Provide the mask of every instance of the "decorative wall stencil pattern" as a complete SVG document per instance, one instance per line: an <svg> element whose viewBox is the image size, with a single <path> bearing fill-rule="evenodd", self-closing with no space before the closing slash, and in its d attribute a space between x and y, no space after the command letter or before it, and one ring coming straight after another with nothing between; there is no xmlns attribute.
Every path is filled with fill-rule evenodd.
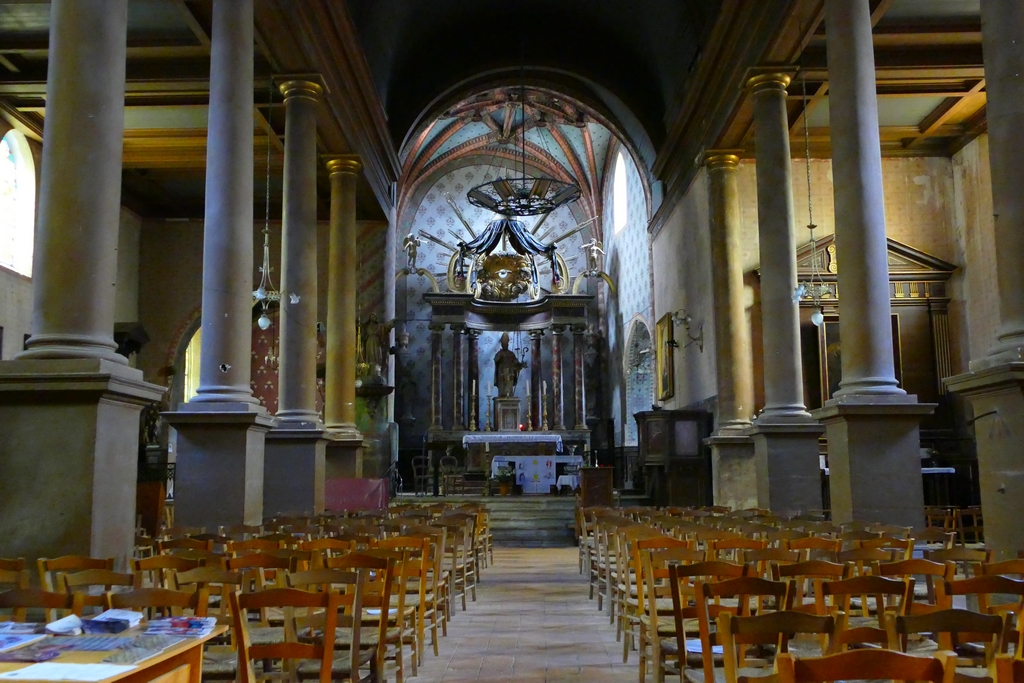
<svg viewBox="0 0 1024 683"><path fill-rule="evenodd" d="M631 157L623 152L626 172L626 189L627 213L625 225L617 235L614 229L614 173L610 173L603 192L604 215L602 219L606 254L605 268L616 282L617 296L607 298L607 322L609 357L609 388L612 415L616 418L616 442L621 445L636 445L636 428L628 404L649 407L654 398L652 387L646 399L638 395L630 398L624 396L625 344L628 327L635 315L650 323L652 306L649 236L647 230L648 219L646 199L639 173ZM647 391L647 384L638 383L634 391ZM619 150L611 149L608 154L617 155ZM614 168L615 159L610 159L609 168Z"/></svg>

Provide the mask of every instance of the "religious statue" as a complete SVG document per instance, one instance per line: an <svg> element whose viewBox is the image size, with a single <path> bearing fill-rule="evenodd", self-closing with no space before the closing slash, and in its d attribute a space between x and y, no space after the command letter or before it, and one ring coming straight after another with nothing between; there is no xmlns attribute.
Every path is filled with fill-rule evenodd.
<svg viewBox="0 0 1024 683"><path fill-rule="evenodd" d="M389 336L394 322L380 323L375 313L371 314L365 323L361 325L361 334L359 340L361 347L361 358L365 372L369 377L382 380L387 370L387 355L389 347Z"/></svg>
<svg viewBox="0 0 1024 683"><path fill-rule="evenodd" d="M407 267L411 273L415 273L418 269L417 265L418 249L422 245L422 241L411 232L404 238L403 245L403 249L406 253L407 259Z"/></svg>
<svg viewBox="0 0 1024 683"><path fill-rule="evenodd" d="M587 253L588 271L597 272L601 270L599 254L604 256L603 244L594 237L587 243L581 246L581 249Z"/></svg>
<svg viewBox="0 0 1024 683"><path fill-rule="evenodd" d="M501 349L494 355L494 383L497 388L499 398L509 398L514 396L519 373L527 364L519 361L515 353L508 349L509 341L509 335L506 331L500 339Z"/></svg>

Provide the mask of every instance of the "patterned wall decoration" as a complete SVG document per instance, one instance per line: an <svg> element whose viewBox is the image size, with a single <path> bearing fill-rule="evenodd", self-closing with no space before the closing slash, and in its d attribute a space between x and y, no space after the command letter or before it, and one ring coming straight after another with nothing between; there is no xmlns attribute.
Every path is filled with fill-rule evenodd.
<svg viewBox="0 0 1024 683"><path fill-rule="evenodd" d="M384 255L387 243L387 223L361 222L358 238L358 254L359 272L357 281L358 291L357 304L361 319L365 319L371 313L375 313L382 319L385 311L385 287L390 285L393 276L386 277L384 271Z"/></svg>
<svg viewBox="0 0 1024 683"><path fill-rule="evenodd" d="M651 409L655 390L655 357L650 330L641 318L634 318L629 333L627 345L626 387L625 389L626 409L624 444L629 445L637 444L638 436L637 424L633 416L637 412Z"/></svg>
<svg viewBox="0 0 1024 683"><path fill-rule="evenodd" d="M625 398L624 379L626 351L625 344L631 322L636 315L649 323L652 316L652 304L649 238L647 230L648 216L646 197L639 173L631 157L623 151L626 173L627 219L625 225L617 235L614 229L614 173L609 171L603 194L604 215L602 219L606 256L605 261L606 269L617 284L617 297L608 297L607 312L607 328L609 351L609 384L612 416L616 419L616 442L621 445L636 445L636 431L629 405L649 407L653 399L653 388L648 397ZM609 149L608 168L613 170L620 147ZM646 391L646 384L636 384L636 391Z"/></svg>
<svg viewBox="0 0 1024 683"><path fill-rule="evenodd" d="M261 330L254 320L252 327L251 376L250 384L253 394L268 411L272 415L278 411L280 335L279 310L275 306L267 313L271 320L271 326L266 330ZM316 409L322 416L324 396L324 378L317 378L316 399ZM325 362L325 338L318 334L317 364Z"/></svg>

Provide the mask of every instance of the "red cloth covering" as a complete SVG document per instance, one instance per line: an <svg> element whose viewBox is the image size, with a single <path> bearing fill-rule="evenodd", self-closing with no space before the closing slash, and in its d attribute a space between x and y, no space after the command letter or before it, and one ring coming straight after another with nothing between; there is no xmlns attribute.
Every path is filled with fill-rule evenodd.
<svg viewBox="0 0 1024 683"><path fill-rule="evenodd" d="M325 486L325 510L335 511L346 510L352 511L387 509L389 501L389 488L387 479L353 478L326 479Z"/></svg>

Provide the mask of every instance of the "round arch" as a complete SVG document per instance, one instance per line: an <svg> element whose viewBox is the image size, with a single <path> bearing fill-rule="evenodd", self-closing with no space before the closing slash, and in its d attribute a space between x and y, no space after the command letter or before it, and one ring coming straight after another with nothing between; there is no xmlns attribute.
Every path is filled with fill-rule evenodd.
<svg viewBox="0 0 1024 683"><path fill-rule="evenodd" d="M636 445L638 438L636 422L632 418L634 413L649 409L653 402L655 387L654 354L652 337L649 326L642 316L636 315L631 322L623 356L624 363L625 387L624 405L626 414L623 432L623 445Z"/></svg>

